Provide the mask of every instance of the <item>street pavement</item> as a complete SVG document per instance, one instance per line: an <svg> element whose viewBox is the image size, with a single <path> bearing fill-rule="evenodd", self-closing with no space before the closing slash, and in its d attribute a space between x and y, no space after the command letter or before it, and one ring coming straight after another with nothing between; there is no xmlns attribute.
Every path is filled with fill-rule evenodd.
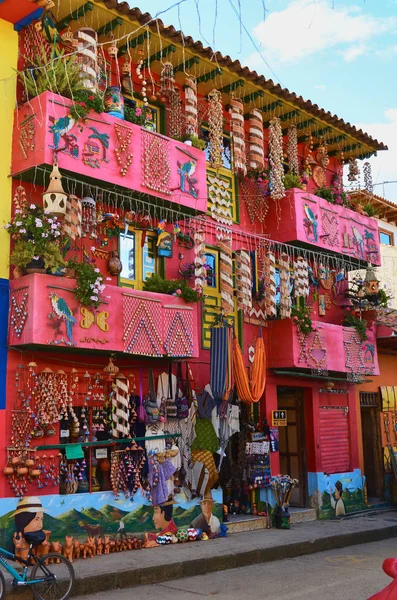
<svg viewBox="0 0 397 600"><path fill-rule="evenodd" d="M158 598L162 600L197 600L201 598L214 598L221 600L366 600L371 596L392 581L382 572L382 561L388 557L397 557L397 537L387 540L343 548L269 563L252 565L225 571L216 572L168 581L162 583L108 591L95 594L76 597L75 600L132 600L136 598L143 600Z"/></svg>

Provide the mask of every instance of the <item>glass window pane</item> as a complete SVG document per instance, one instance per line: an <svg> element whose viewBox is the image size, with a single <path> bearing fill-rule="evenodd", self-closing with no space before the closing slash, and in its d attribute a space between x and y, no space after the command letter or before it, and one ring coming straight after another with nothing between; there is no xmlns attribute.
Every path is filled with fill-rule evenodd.
<svg viewBox="0 0 397 600"><path fill-rule="evenodd" d="M142 280L145 281L149 277L155 274L155 238L147 235L144 246L142 250Z"/></svg>
<svg viewBox="0 0 397 600"><path fill-rule="evenodd" d="M392 245L392 235L393 234L382 231L379 232L380 239L380 243L387 245Z"/></svg>
<svg viewBox="0 0 397 600"><path fill-rule="evenodd" d="M136 268L135 245L135 234L131 232L126 235L120 234L120 256L123 267L120 277L128 280L135 281L136 277Z"/></svg>
<svg viewBox="0 0 397 600"><path fill-rule="evenodd" d="M206 282L206 286L214 288L216 287L217 276L216 269L216 259L215 255L210 253L205 254L206 259L207 271Z"/></svg>

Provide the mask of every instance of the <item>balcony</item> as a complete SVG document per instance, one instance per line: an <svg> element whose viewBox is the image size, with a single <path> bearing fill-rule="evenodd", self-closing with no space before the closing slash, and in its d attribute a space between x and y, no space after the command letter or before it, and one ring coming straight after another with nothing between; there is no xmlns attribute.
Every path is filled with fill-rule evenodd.
<svg viewBox="0 0 397 600"><path fill-rule="evenodd" d="M286 191L286 197L281 200L281 219L280 210L272 201L266 220L266 226L271 238L277 241L289 243L301 243L341 254L349 258L361 260L377 265L381 264L378 224L376 220L365 215L360 214L343 206L336 205L305 191L295 188Z"/></svg>
<svg viewBox="0 0 397 600"><path fill-rule="evenodd" d="M24 105L17 111L14 130L12 165L12 175L40 182L40 174L34 168L52 166L55 152L62 175L68 174L93 183L103 182L102 186L112 188L116 186L152 197L151 202L156 198L169 202L178 208L183 207L195 212L207 212L206 161L205 152L139 126L102 113L90 112L86 122L74 122L68 114L71 101L50 92L45 92Z"/></svg>
<svg viewBox="0 0 397 600"><path fill-rule="evenodd" d="M13 346L37 346L67 347L91 350L117 351L140 356L163 357L198 357L198 305L187 304L182 299L168 295L152 293L113 286L107 286L104 292L106 299L97 310L81 306L75 298L73 292L76 280L41 274L31 274L11 282L9 344Z"/></svg>
<svg viewBox="0 0 397 600"><path fill-rule="evenodd" d="M375 336L372 331L367 331L367 339L361 343L355 328L313 321L316 330L306 335L301 334L291 319L268 321L268 348L269 368L317 369L362 375L379 375L379 370Z"/></svg>

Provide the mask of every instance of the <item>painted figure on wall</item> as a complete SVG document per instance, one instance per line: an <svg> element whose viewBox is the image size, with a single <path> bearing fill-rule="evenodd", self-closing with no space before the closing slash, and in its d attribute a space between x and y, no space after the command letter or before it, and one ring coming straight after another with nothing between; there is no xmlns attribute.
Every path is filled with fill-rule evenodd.
<svg viewBox="0 0 397 600"><path fill-rule="evenodd" d="M178 167L178 173L180 177L180 188L182 192L185 192L196 198L198 197L198 191L196 185L198 181L197 179L193 177L197 166L197 161L192 159L184 163L177 161Z"/></svg>
<svg viewBox="0 0 397 600"><path fill-rule="evenodd" d="M212 514L213 506L215 502L210 491L205 493L203 500L202 499L200 503L202 514L195 518L190 526L196 529L200 529L208 535L212 534L214 535L218 535L220 531L220 521L216 516Z"/></svg>
<svg viewBox="0 0 397 600"><path fill-rule="evenodd" d="M16 532L24 537L29 543L33 543L36 545L42 543L46 537L43 528L43 508L40 498L36 497L25 497L20 500L14 515Z"/></svg>
<svg viewBox="0 0 397 600"><path fill-rule="evenodd" d="M145 534L145 547L153 547L157 546L157 536L161 536L167 533L176 534L178 528L177 527L173 519L173 506L174 502L171 500L163 504L154 507L153 512L153 523L156 530L160 529L160 532L156 533L149 533Z"/></svg>
<svg viewBox="0 0 397 600"><path fill-rule="evenodd" d="M335 512L335 516L342 516L346 514L346 510L344 502L342 498L342 494L343 488L342 483L338 480L335 484L334 495L332 492L332 488L330 488L330 499L331 505Z"/></svg>

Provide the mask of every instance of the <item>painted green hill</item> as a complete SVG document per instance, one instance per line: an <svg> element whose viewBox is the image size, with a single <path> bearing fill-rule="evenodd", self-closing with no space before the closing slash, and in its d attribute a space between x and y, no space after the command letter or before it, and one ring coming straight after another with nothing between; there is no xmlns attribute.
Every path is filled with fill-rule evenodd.
<svg viewBox="0 0 397 600"><path fill-rule="evenodd" d="M102 521L103 517L110 522L117 521L126 517L129 513L128 511L124 511L114 506L107 504L98 511L102 514Z"/></svg>
<svg viewBox="0 0 397 600"><path fill-rule="evenodd" d="M84 512L77 511L76 509L72 509L68 511L59 515L58 519L65 522L69 524L77 524L77 525L81 522L89 524L95 524L95 520L93 519Z"/></svg>
<svg viewBox="0 0 397 600"><path fill-rule="evenodd" d="M143 505L134 511L127 514L123 519L127 531L134 531L138 532L147 531L153 531L154 526L153 523L153 507Z"/></svg>
<svg viewBox="0 0 397 600"><path fill-rule="evenodd" d="M95 522L102 524L104 520L108 520L106 516L100 511L92 507L89 508L84 510L83 515L91 519Z"/></svg>

